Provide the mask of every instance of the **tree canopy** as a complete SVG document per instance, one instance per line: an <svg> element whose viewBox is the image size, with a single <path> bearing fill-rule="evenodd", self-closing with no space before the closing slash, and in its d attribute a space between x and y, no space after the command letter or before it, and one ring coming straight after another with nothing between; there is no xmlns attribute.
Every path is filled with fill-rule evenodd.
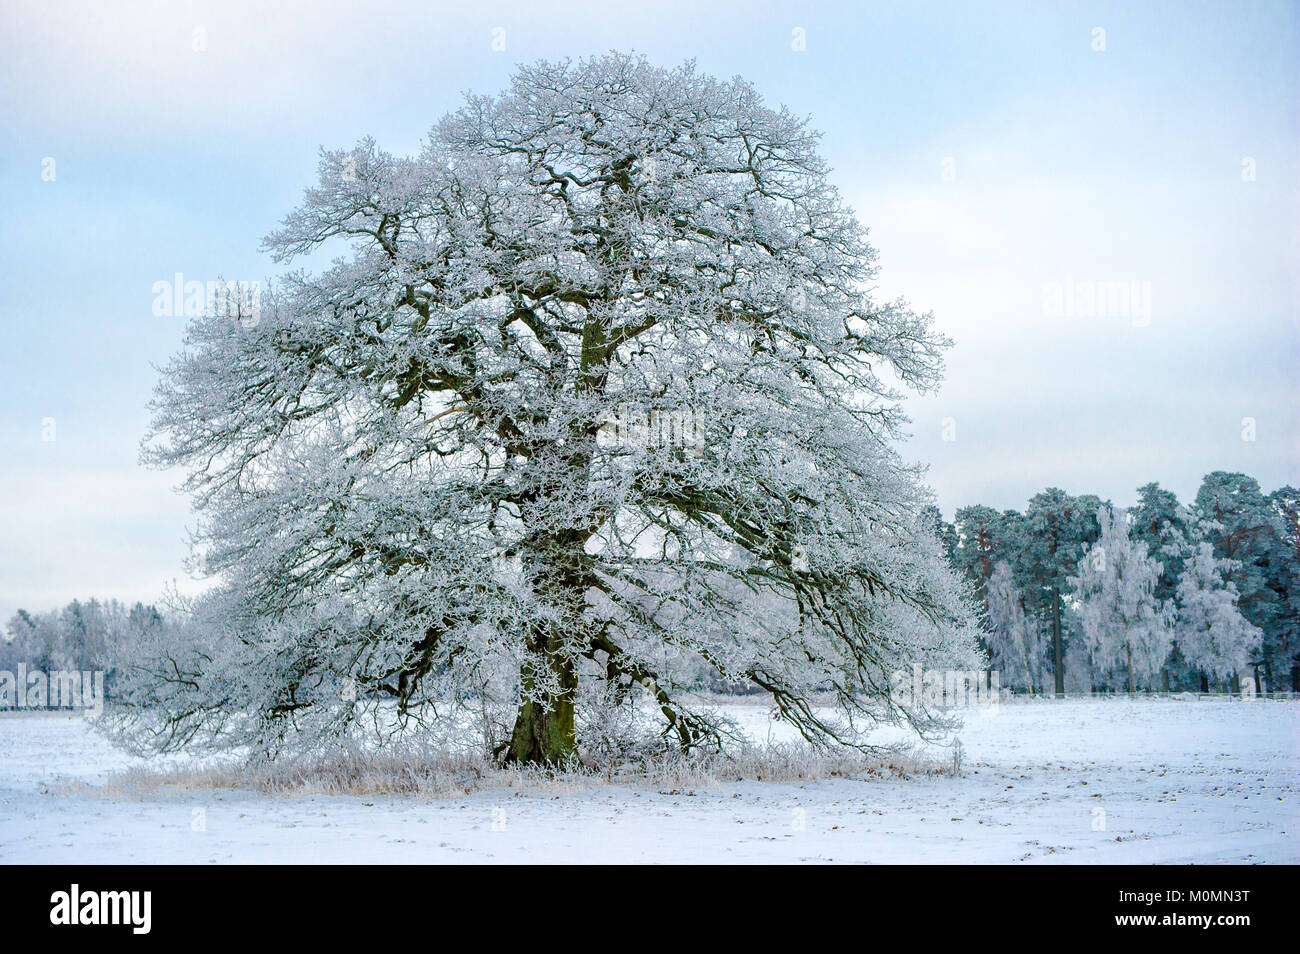
<svg viewBox="0 0 1300 954"><path fill-rule="evenodd" d="M499 750L517 761L564 761L576 752L576 715L588 687L602 699L645 690L662 715L666 735L684 748L719 743L719 726L680 698L681 672L695 664L768 693L776 710L812 741L857 744L856 720L903 715L925 731L928 713L888 711L888 675L901 666L969 669L977 657L968 594L942 557L919 472L899 458L903 394L938 385L946 341L902 301L874 301L875 252L832 184L807 121L766 106L752 86L620 55L522 67L501 96L474 96L435 126L419 156L395 157L369 141L321 156L318 182L266 243L281 262L342 243L343 253L322 273L295 272L265 299L255 319L199 318L160 383L146 459L161 466L184 466L201 518L202 565L222 579L203 639L179 648L141 684L137 717L168 744L207 736L273 748L289 731L323 738L344 731L363 708L340 687L394 699L404 715L456 701L515 708ZM629 440L611 421L689 414L699 442ZM841 717L813 705L818 693L834 699Z"/></svg>

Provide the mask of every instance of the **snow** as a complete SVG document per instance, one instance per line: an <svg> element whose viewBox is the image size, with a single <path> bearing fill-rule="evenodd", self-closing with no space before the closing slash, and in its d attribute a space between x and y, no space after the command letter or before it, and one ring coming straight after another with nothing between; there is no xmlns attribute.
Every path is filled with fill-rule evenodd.
<svg viewBox="0 0 1300 954"><path fill-rule="evenodd" d="M140 763L110 747L77 716L29 713L0 713L0 860L7 863L404 862L837 862L1300 863L1297 781L1300 777L1300 702L1198 699L1190 697L1044 700L1007 703L966 714L962 775L731 783L677 790L585 783L565 793L539 788L482 791L458 798L275 796L226 791L165 791L137 799L94 792L113 772ZM758 706L727 707L758 739L784 734Z"/></svg>

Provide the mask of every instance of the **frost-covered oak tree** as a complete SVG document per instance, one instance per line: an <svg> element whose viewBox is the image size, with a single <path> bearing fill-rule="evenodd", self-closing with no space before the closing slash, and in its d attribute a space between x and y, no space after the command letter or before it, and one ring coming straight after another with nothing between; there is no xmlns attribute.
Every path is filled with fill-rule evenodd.
<svg viewBox="0 0 1300 954"><path fill-rule="evenodd" d="M352 150L322 153L318 183L266 243L280 262L342 244L341 254L320 274L294 273L264 300L260 320L199 319L162 379L147 460L184 468L200 514L201 563L222 579L206 637L160 657L136 714L164 745L217 737L274 748L288 736L324 738L344 732L374 698L391 698L403 715L465 703L512 707L495 742L505 759L559 763L577 752L583 690L613 701L648 692L668 738L685 749L720 742L713 719L681 698L698 665L768 693L776 710L813 742L856 744L858 721L889 713L889 673L901 667L968 668L976 662L971 608L920 514L930 495L892 447L903 427L901 394L938 385L944 340L903 302L873 302L874 251L831 183L805 120L765 107L752 86L612 54L588 61L521 67L502 96L473 96L435 126L418 157L391 156L367 140ZM688 429L630 425L688 419ZM928 713L904 713L924 730Z"/></svg>

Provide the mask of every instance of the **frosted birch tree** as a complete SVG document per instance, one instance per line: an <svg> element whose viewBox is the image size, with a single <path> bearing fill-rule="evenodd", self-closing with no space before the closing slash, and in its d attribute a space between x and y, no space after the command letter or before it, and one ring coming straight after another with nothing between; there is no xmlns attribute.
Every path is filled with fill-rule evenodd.
<svg viewBox="0 0 1300 954"><path fill-rule="evenodd" d="M1261 666L1264 684L1271 686L1295 666L1298 646L1288 641L1286 581L1295 565L1286 555L1284 516L1261 490L1257 480L1241 473L1215 471L1204 477L1193 506L1218 557L1231 561L1229 575L1238 593L1238 607L1243 616L1264 633L1261 654L1254 662Z"/></svg>
<svg viewBox="0 0 1300 954"><path fill-rule="evenodd" d="M496 700L515 709L498 751L516 762L564 762L576 753L579 686L593 680L650 697L670 740L686 749L720 742L710 717L683 701L674 661L685 658L768 693L775 710L813 742L855 744L860 719L903 716L925 731L927 713L887 711L890 672L901 667L968 668L976 662L972 608L921 513L931 496L893 447L904 435L903 394L938 386L945 340L902 301L874 301L875 252L832 184L806 121L764 105L752 86L618 54L589 60L522 66L502 96L473 96L435 126L419 156L395 157L370 142L322 154L318 182L266 243L279 262L329 249L338 257L320 274L296 272L266 296L256 320L199 319L160 383L146 459L160 466L183 466L200 516L200 562L221 579L209 640L162 657L134 695L138 726L168 746L214 732L274 749L289 733L320 738L344 732L367 698L390 697L404 715L462 699ZM628 440L620 419L687 415L700 441ZM813 704L814 693L835 700L837 717Z"/></svg>
<svg viewBox="0 0 1300 954"><path fill-rule="evenodd" d="M987 640L989 647L990 665L1000 672L1003 685L1021 685L1031 692L1042 685L1043 648L1038 627L1026 616L1022 594L1015 584L1012 569L1005 560L995 564L986 586L986 599L989 634Z"/></svg>
<svg viewBox="0 0 1300 954"><path fill-rule="evenodd" d="M1238 596L1235 586L1228 578L1232 569L1231 561L1215 557L1212 543L1202 542L1195 546L1187 557L1176 590L1177 611L1175 637L1183 655L1191 666L1215 681L1225 680L1247 670L1260 647L1262 632L1242 616L1238 608Z"/></svg>
<svg viewBox="0 0 1300 954"><path fill-rule="evenodd" d="M1069 581L1071 598L1076 602L1076 622L1095 665L1101 670L1120 668L1126 671L1128 692L1135 692L1139 679L1146 681L1159 672L1169 654L1172 640L1171 608L1156 597L1155 586L1163 567L1148 551L1145 543L1131 538L1125 510L1104 505L1096 512L1101 535L1088 547Z"/></svg>

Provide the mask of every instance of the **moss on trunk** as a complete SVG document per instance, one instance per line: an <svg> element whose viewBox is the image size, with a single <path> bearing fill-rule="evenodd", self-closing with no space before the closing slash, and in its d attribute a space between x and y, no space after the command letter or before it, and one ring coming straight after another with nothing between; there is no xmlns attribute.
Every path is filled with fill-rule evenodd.
<svg viewBox="0 0 1300 954"><path fill-rule="evenodd" d="M544 658L560 688L558 693L537 693L537 680L530 664L526 664L521 678L526 697L519 708L506 755L506 761L520 764L560 765L576 757L575 703L577 690L577 672L572 662L561 657L557 646L547 643Z"/></svg>

